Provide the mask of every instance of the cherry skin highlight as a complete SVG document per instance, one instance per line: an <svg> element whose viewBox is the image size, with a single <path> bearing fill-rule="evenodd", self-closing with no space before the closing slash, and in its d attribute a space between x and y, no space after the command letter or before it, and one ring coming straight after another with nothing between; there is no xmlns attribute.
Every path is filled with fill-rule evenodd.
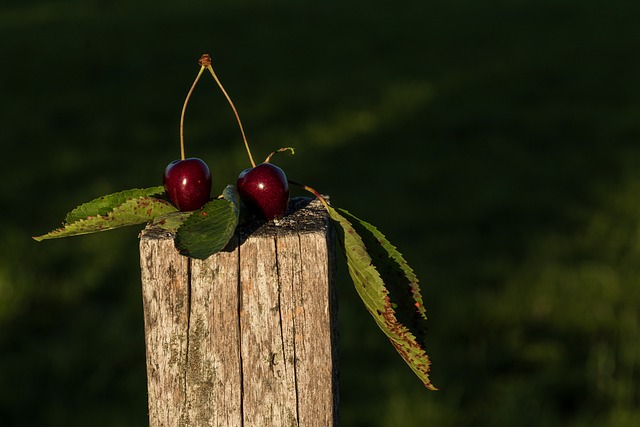
<svg viewBox="0 0 640 427"><path fill-rule="evenodd" d="M285 174L282 169L269 163L263 163L251 168L247 169L240 173L236 185L239 195L247 207L267 220L275 219L283 217L289 204L289 191L288 182Z"/></svg>
<svg viewBox="0 0 640 427"><path fill-rule="evenodd" d="M211 189L211 176L210 171L206 163L202 160L198 158L189 158L182 160L176 160L170 163L166 168L163 175L163 183L167 194L169 198L180 211L192 211L200 208L209 201Z"/></svg>

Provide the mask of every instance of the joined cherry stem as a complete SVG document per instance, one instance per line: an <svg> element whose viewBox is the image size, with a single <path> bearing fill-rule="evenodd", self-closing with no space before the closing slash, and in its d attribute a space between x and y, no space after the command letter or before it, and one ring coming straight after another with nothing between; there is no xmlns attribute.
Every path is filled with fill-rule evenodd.
<svg viewBox="0 0 640 427"><path fill-rule="evenodd" d="M184 137L184 120L186 108L190 98L204 70L207 69L211 74L221 90L232 109L240 129L243 141L252 167L256 166L255 162L252 156L244 130L243 126L236 108L227 92L226 91L212 68L210 55L206 54L203 54L198 62L201 67L187 95L182 109L180 123L180 138L181 160L185 160Z"/></svg>

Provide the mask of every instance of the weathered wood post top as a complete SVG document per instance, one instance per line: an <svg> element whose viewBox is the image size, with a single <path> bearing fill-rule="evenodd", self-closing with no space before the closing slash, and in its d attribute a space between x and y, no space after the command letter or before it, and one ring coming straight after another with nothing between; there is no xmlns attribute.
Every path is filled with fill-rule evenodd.
<svg viewBox="0 0 640 427"><path fill-rule="evenodd" d="M163 230L149 227L142 232L140 244L147 364L150 427L203 426L334 426L338 424L336 303L335 298L333 240L328 216L317 200L299 198L292 200L289 214L277 222L254 222L241 226L226 249L204 260L190 259L179 254L174 246L173 235Z"/></svg>

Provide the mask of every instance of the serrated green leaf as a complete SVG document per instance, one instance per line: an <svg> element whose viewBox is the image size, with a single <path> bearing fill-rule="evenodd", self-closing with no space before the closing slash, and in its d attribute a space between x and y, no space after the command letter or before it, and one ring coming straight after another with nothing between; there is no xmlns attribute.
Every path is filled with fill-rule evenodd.
<svg viewBox="0 0 640 427"><path fill-rule="evenodd" d="M417 277L402 255L375 226L359 219L344 209L336 208L342 215L347 218L365 244L367 251L383 280L388 287L390 292L398 296L396 300L398 304L398 317L412 312L414 316L404 319L403 323L412 324L418 323L427 319L423 301ZM420 319L413 319L417 315ZM419 327L426 326L420 323Z"/></svg>
<svg viewBox="0 0 640 427"><path fill-rule="evenodd" d="M202 208L192 213L178 229L175 239L175 245L181 254L198 259L205 259L223 249L234 234L238 223L239 215L239 200L237 192L233 186L227 186L223 193L223 198L210 201Z"/></svg>
<svg viewBox="0 0 640 427"><path fill-rule="evenodd" d="M338 232L340 242L345 254L349 271L357 291L371 315L405 361L428 389L436 390L429 379L430 361L425 349L424 337L426 328L425 324L426 318L417 278L400 253L375 227L359 219L343 209L335 209L329 205L329 213Z"/></svg>
<svg viewBox="0 0 640 427"><path fill-rule="evenodd" d="M51 232L41 236L34 237L36 241L86 234L118 228L148 222L157 216L177 211L168 201L152 197L137 197L139 198L130 199L114 207L105 215L96 215L77 220Z"/></svg>
<svg viewBox="0 0 640 427"><path fill-rule="evenodd" d="M140 189L131 189L103 196L81 205L77 207L67 214L65 220L65 224L70 224L89 217L101 216L105 216L115 208L130 199L138 198L162 194L165 191L163 186Z"/></svg>

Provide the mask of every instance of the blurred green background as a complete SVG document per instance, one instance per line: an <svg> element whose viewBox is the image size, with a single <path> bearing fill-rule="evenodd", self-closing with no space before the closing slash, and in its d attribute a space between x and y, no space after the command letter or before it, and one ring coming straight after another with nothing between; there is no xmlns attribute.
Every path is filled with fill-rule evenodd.
<svg viewBox="0 0 640 427"><path fill-rule="evenodd" d="M343 269L340 282L341 412L344 426L640 426L640 35L638 2L557 0L440 0L320 2L244 1L5 0L0 7L0 113L4 159L2 168L0 246L0 419L3 426L144 426L146 422L146 385L137 235L139 227L37 244L29 238L58 226L67 211L90 198L129 188L160 185L163 167L178 156L179 112L203 52L211 53L214 67L239 109L256 159L282 146L296 146L296 156L280 155L275 161L293 178L331 195L334 203L375 224L398 246L421 279L430 322L429 341L433 383L442 390L428 393L398 356L361 305ZM212 167L215 191L220 192L248 163L231 110L211 78L205 74L188 108L186 124L187 155L203 158Z"/></svg>

